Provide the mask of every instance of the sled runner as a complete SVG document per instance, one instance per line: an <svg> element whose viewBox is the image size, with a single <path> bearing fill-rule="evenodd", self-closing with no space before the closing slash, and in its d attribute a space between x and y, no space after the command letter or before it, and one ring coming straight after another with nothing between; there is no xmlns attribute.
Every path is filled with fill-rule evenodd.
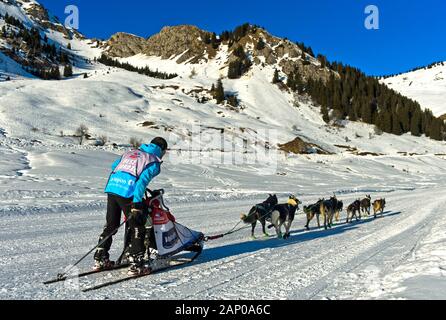
<svg viewBox="0 0 446 320"><path fill-rule="evenodd" d="M170 259L159 259L164 261L159 265L153 264L153 268L146 273L121 277L117 279L109 281L83 289L82 292L87 292L92 291L113 285L135 279L140 278L158 273L169 269L173 269L193 262L201 253L201 251L195 254L192 258L182 258L178 259L174 258Z"/></svg>

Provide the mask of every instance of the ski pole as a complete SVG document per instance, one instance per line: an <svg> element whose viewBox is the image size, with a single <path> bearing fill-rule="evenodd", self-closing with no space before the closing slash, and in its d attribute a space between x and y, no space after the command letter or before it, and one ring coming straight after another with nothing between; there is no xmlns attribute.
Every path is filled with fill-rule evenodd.
<svg viewBox="0 0 446 320"><path fill-rule="evenodd" d="M126 223L126 219L124 219L124 221L112 232L100 242L93 248L81 258L66 271L63 273L59 273L56 277L60 280L66 277L69 272L82 261L91 253L96 249L102 245L112 236Z"/></svg>

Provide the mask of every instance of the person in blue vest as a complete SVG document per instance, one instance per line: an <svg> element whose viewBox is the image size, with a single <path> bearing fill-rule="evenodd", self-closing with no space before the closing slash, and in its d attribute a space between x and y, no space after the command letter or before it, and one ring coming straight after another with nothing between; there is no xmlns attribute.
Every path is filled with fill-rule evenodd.
<svg viewBox="0 0 446 320"><path fill-rule="evenodd" d="M144 272L143 260L145 251L144 243L145 231L145 224L147 217L147 211L143 203L143 199L146 189L149 184L160 172L161 160L166 153L168 146L167 142L164 138L158 137L152 140L150 144L143 144L139 149L126 152L118 159L113 164L111 173L104 192L107 193L107 206L106 223L102 233L99 239L99 244L106 238L110 236L107 240L98 247L94 256L95 263L94 270L110 269L115 263L109 259L109 252L112 242L112 236L117 233L117 229L121 222L121 212L123 212L127 218L127 226L129 247L128 250L128 259L130 263L129 274L138 274Z"/></svg>

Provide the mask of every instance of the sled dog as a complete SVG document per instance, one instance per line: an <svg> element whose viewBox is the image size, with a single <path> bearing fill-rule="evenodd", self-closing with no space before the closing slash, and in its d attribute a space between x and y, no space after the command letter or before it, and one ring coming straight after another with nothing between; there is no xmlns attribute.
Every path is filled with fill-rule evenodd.
<svg viewBox="0 0 446 320"><path fill-rule="evenodd" d="M363 199L362 198L360 205L362 214L363 213L367 213L368 217L370 214L371 201L371 197L372 196L368 195Z"/></svg>
<svg viewBox="0 0 446 320"><path fill-rule="evenodd" d="M251 236L254 237L255 228L258 220L262 224L262 228L264 236L268 236L265 228L266 220L271 221L271 212L274 206L278 204L278 200L276 195L269 194L269 197L263 202L252 207L247 216L246 214L241 214L241 219L244 223L252 225Z"/></svg>
<svg viewBox="0 0 446 320"><path fill-rule="evenodd" d="M282 238L286 239L290 237L290 231L291 225L294 219L296 211L298 210L298 205L301 203L295 196L291 195L288 200L287 204L279 204L275 205L271 214L271 219L272 225L268 227L274 226L278 238ZM285 234L282 234L281 228L285 224Z"/></svg>
<svg viewBox="0 0 446 320"><path fill-rule="evenodd" d="M375 217L376 219L377 212L381 211L381 215L382 217L383 213L386 203L386 200L384 199L378 199L373 202L374 219Z"/></svg>

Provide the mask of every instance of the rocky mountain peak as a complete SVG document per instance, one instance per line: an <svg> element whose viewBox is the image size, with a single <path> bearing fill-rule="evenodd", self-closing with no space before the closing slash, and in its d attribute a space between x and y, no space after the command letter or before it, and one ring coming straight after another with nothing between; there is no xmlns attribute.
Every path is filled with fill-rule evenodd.
<svg viewBox="0 0 446 320"><path fill-rule="evenodd" d="M206 36L210 36L210 33L202 30L195 26L189 25L181 25L177 26L166 26L157 34L149 38L145 47L144 54L158 56L167 59L172 57L182 55L176 60L179 64L192 59L197 61L204 57L206 50L206 45L203 40L204 40Z"/></svg>
<svg viewBox="0 0 446 320"><path fill-rule="evenodd" d="M107 53L114 57L119 57L124 58L136 55L143 52L146 44L146 39L127 33L120 32L115 34L108 40L107 45L108 48Z"/></svg>
<svg viewBox="0 0 446 320"><path fill-rule="evenodd" d="M197 63L214 58L218 52L226 46L229 54L225 64L229 65L241 59L240 46L247 56L241 63L247 68L252 64L263 66L273 66L287 75L297 71L304 79L318 79L327 80L332 72L327 68L323 67L318 60L291 41L273 36L261 27L246 24L236 28L232 31L227 31L218 36L214 33L202 30L196 26L190 25L166 26L158 33L146 39L123 33L117 33L107 41L107 54L113 57L124 58L139 54L161 57L163 59L174 59L178 63ZM251 62L247 63L248 58Z"/></svg>

